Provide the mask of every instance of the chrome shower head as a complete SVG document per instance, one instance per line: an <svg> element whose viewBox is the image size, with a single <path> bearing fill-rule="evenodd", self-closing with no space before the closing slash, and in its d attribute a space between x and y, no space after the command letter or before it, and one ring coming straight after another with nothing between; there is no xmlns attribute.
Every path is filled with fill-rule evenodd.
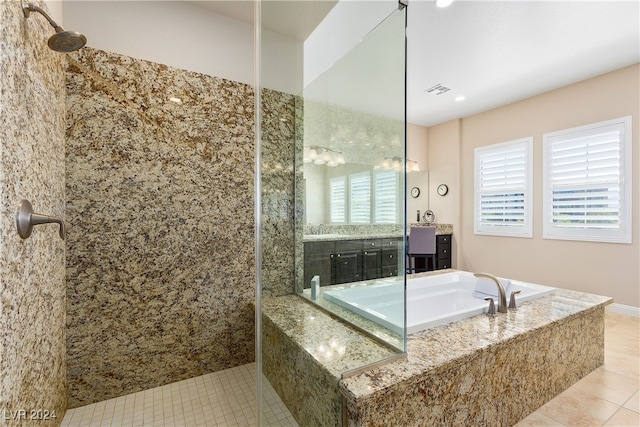
<svg viewBox="0 0 640 427"><path fill-rule="evenodd" d="M87 41L86 37L80 33L73 31L67 31L56 23L45 11L38 7L33 5L28 1L21 0L21 4L24 16L28 18L31 12L35 12L39 13L45 17L52 27L56 30L56 34L50 37L48 41L48 45L52 50L60 52L71 52L79 49L85 46Z"/></svg>

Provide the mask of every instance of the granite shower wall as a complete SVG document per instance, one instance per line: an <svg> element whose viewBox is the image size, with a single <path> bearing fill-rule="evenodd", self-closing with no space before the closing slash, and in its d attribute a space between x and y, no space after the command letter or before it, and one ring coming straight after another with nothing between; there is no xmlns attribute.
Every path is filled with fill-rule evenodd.
<svg viewBox="0 0 640 427"><path fill-rule="evenodd" d="M21 240L15 231L15 211L21 199L29 199L37 212L64 217L64 116L64 55L48 50L47 39L53 32L47 21L34 14L28 21L24 17L18 1L2 1L0 5L0 334L0 418L2 425L59 425L66 409L67 387L65 356L65 244L59 237L57 225L39 225L29 239ZM55 418L45 421L31 420L32 411L42 411L34 415L55 414ZM35 3L46 9L45 4Z"/></svg>
<svg viewBox="0 0 640 427"><path fill-rule="evenodd" d="M247 85L93 49L86 48L70 57L67 75L67 122L66 171L68 237L67 264L67 352L70 390L70 408L254 361L254 197L254 127L253 89Z"/></svg>

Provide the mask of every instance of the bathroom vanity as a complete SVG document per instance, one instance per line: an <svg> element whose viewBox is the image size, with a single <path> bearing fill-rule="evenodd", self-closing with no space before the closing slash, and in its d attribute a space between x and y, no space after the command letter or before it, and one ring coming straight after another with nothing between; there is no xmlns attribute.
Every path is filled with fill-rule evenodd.
<svg viewBox="0 0 640 427"><path fill-rule="evenodd" d="M343 234L326 234L308 235L303 238L304 250L304 288L309 288L311 280L316 275L320 277L320 286L324 286L397 276L403 267L403 239L401 233L386 233L384 234L370 234L365 237ZM448 224L436 224L437 241L436 264L438 270L451 268L452 238L452 226Z"/></svg>

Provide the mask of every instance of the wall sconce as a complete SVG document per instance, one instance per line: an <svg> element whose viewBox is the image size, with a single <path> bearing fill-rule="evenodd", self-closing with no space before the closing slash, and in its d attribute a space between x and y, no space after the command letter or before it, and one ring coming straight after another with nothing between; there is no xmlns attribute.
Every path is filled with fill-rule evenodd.
<svg viewBox="0 0 640 427"><path fill-rule="evenodd" d="M403 159L400 157L386 157L381 163L380 165L376 166L377 169L388 170L401 171L403 166ZM418 162L408 159L406 161L406 171L407 173L420 171Z"/></svg>
<svg viewBox="0 0 640 427"><path fill-rule="evenodd" d="M318 165L322 165L326 164L329 167L334 167L345 163L345 159L342 152L319 146L304 146L303 157L304 163L312 163Z"/></svg>

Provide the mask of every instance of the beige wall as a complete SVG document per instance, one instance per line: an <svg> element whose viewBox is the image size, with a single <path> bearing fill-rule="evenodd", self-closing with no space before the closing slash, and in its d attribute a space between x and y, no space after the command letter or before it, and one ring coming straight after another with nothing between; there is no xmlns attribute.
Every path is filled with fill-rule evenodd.
<svg viewBox="0 0 640 427"><path fill-rule="evenodd" d="M452 255L452 268L458 268L458 248L461 244L462 236L460 232L460 204L461 190L459 177L460 165L460 120L453 120L448 122L429 128L429 146L428 159L429 181L429 208L435 213L437 223L453 224ZM449 188L449 192L444 196L438 195L436 190L439 184L446 184Z"/></svg>
<svg viewBox="0 0 640 427"><path fill-rule="evenodd" d="M407 190L407 222L414 222L416 219L416 211L420 209L421 215L429 208L429 194L428 185L429 181L428 166L428 128L410 123L407 126L407 159L415 161L419 164L421 171L408 174L406 186ZM414 187L418 187L421 191L420 195L416 198L410 197L409 190Z"/></svg>
<svg viewBox="0 0 640 427"><path fill-rule="evenodd" d="M639 80L640 64L622 69L474 116L455 121L432 127L429 133L429 158L431 205L440 222L451 222L455 224L454 233L458 242L457 263L458 268L471 271L485 271L512 278L613 297L617 303L636 307L640 306L640 255L639 198L639 148L638 139L640 96ZM619 244L550 240L542 239L542 135L546 133L620 117L632 115L633 139L633 219L633 244ZM529 136L534 138L534 179L533 186L534 220L533 239L480 236L473 235L474 171L474 148ZM450 195L443 198L435 195L435 188L442 181L450 186ZM460 203L455 199L460 192Z"/></svg>

